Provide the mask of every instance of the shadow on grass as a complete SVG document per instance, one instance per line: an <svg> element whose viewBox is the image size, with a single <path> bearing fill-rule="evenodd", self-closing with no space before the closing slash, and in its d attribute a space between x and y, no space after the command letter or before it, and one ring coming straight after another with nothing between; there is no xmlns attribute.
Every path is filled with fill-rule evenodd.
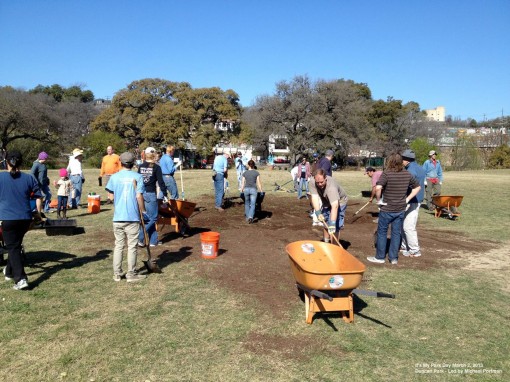
<svg viewBox="0 0 510 382"><path fill-rule="evenodd" d="M183 260L192 255L192 247L182 247L177 251L172 251L166 250L162 252L158 258L157 263L161 269L163 269L168 266L174 263L177 263Z"/></svg>
<svg viewBox="0 0 510 382"><path fill-rule="evenodd" d="M30 273L31 276L39 274L41 275L37 278L30 281L30 290L38 286L43 282L49 279L53 275L60 271L80 267L91 262L105 260L112 251L110 250L100 250L95 255L89 256L78 256L67 253L55 251L37 251L27 253L27 257L26 266L37 270ZM50 266L46 264L51 263Z"/></svg>

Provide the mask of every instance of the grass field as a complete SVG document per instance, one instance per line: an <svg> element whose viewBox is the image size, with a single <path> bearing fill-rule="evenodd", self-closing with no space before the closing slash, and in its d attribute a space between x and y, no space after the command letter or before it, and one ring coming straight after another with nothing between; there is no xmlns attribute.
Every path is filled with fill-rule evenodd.
<svg viewBox="0 0 510 382"><path fill-rule="evenodd" d="M490 266L463 267L472 253L459 253L459 267L445 266L425 271L400 269L398 273L379 268L370 271L374 290L390 290L399 297L391 302L372 299L352 325L344 324L340 318L314 321L313 325L305 325L302 305L298 301L285 319L276 319L256 302L242 295L236 295L198 276L194 262L175 262L161 275L135 285L112 282L111 255L113 244L110 213L90 215L79 209L68 214L78 218L86 235L47 237L42 229L28 232L25 241L31 266L27 269L32 287L30 291L13 291L11 283L4 282L0 288L0 381L366 381L502 381L510 379L510 317L507 261L502 260ZM458 232L476 240L496 242L495 250L487 251L486 258L506 259L510 246L510 171L447 172L442 193L464 195L460 220L435 219L431 214L420 214L419 227ZM190 170L183 173L185 197L191 200L205 194L213 195L210 170ZM369 189L369 181L362 171L334 173L351 198L361 197L360 191ZM291 179L289 172L260 170L264 190L275 197L292 197L288 194L273 192L275 183L281 185ZM105 194L97 185L97 170L87 170L84 191ZM57 171L51 171L52 180Z"/></svg>

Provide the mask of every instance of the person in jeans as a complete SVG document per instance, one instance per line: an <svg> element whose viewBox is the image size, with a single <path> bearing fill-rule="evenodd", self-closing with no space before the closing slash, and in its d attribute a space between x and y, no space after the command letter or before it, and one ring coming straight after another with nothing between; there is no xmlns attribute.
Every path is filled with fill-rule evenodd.
<svg viewBox="0 0 510 382"><path fill-rule="evenodd" d="M308 181L311 176L311 169L310 164L304 155L298 165L297 175L298 179L298 200L302 198L303 184L305 187L306 192L305 195L308 200L309 187Z"/></svg>
<svg viewBox="0 0 510 382"><path fill-rule="evenodd" d="M413 175L404 169L403 161L401 155L397 153L391 153L386 162L386 167L377 183L376 190L376 199L380 208L377 235L376 256L367 257L368 261L381 264L385 263L388 227L391 225L391 240L388 255L389 260L391 264L397 265L398 261L398 254L400 246L402 229L406 208L409 208L409 203L417 194L421 188L418 182ZM381 195L384 195L384 202L381 201ZM409 188L411 188L411 192L407 193Z"/></svg>
<svg viewBox="0 0 510 382"><path fill-rule="evenodd" d="M36 207L38 212L41 213L41 203L42 194L37 181L32 175L21 172L20 167L22 164L22 155L17 151L9 151L6 157L7 171L0 172L0 221L2 221L2 231L5 247L8 252L7 264L3 271L6 280L10 280L14 279L15 284L13 288L20 291L29 287L27 275L24 270L22 251L22 245L23 239L30 226L32 219L32 209L30 205L31 193L36 199Z"/></svg>
<svg viewBox="0 0 510 382"><path fill-rule="evenodd" d="M80 204L83 184L85 180L82 169L83 152L84 151L76 147L73 151L72 155L69 159L69 162L67 167L67 171L70 176L73 188L69 207L72 209L80 209Z"/></svg>
<svg viewBox="0 0 510 382"><path fill-rule="evenodd" d="M44 199L43 212L47 213L50 212L50 204L52 196L49 185L50 181L48 177L47 170L46 162L49 156L45 151L38 154L38 159L34 161L31 169L31 173L36 179L39 185L40 190L44 195Z"/></svg>
<svg viewBox="0 0 510 382"><path fill-rule="evenodd" d="M224 211L223 204L223 199L225 191L225 184L224 182L228 175L228 162L229 154L225 153L215 157L213 165L213 177L215 193L215 208L220 212Z"/></svg>
<svg viewBox="0 0 510 382"><path fill-rule="evenodd" d="M405 150L402 154L404 168L415 177L420 186L420 190L416 196L409 201L409 206L405 213L403 225L401 249L403 255L407 257L420 257L421 254L416 227L419 213L420 205L424 198L424 190L425 172L422 167L415 162L415 152L411 150ZM408 189L408 193L411 194L411 189Z"/></svg>
<svg viewBox="0 0 510 382"><path fill-rule="evenodd" d="M174 176L175 172L180 165L180 160L176 165L174 161L175 146L169 145L166 149L166 153L161 158L159 164L161 168L164 182L169 194L171 199L178 199L179 195L177 185Z"/></svg>
<svg viewBox="0 0 510 382"><path fill-rule="evenodd" d="M426 191L425 189L426 196L425 197L427 208L432 211L434 210L434 206L432 203L432 196L439 195L441 194L441 187L443 180L443 173L440 161L436 159L437 154L435 150L431 150L428 155L429 159L424 162L423 167L425 172L426 180L425 179Z"/></svg>
<svg viewBox="0 0 510 382"><path fill-rule="evenodd" d="M121 280L124 276L122 268L124 247L127 247L127 272L125 275L127 282L136 282L145 279L145 275L136 274L137 250L138 235L140 226L140 211L145 210L143 195L145 188L142 175L132 171L135 161L135 156L131 153L125 152L120 155L122 169L111 176L106 186L106 190L108 193L108 198L113 201L114 206L113 225L113 230L115 238L115 246L113 256L113 280L117 282Z"/></svg>
<svg viewBox="0 0 510 382"><path fill-rule="evenodd" d="M257 197L258 195L257 190L262 193L263 192L260 180L260 175L256 168L255 162L253 160L249 160L247 164L249 168L242 174L241 192L244 192L245 200L245 216L249 225L253 222L255 212Z"/></svg>
<svg viewBox="0 0 510 382"><path fill-rule="evenodd" d="M145 224L145 228L149 239L149 243L144 243L144 232L142 227L140 227L139 238L139 246L149 245L152 247L158 246L158 234L156 228L158 213L157 188L158 184L163 198L167 196L167 189L163 177L161 167L155 163L157 156L154 147L148 147L145 151L145 160L138 168L138 173L142 175L145 188L145 191L143 195L146 211L147 220Z"/></svg>
<svg viewBox="0 0 510 382"><path fill-rule="evenodd" d="M311 203L318 220L321 224L326 221L328 229L324 229L323 236L323 242L330 243L330 235L339 235L339 231L343 228L348 199L346 192L331 176L327 176L325 169L318 168L310 182Z"/></svg>
<svg viewBox="0 0 510 382"><path fill-rule="evenodd" d="M247 170L246 165L247 167L247 159L243 156L241 152L237 152L236 156L235 161L234 160L237 175L238 187L239 191L241 191L242 185L242 179L243 173Z"/></svg>

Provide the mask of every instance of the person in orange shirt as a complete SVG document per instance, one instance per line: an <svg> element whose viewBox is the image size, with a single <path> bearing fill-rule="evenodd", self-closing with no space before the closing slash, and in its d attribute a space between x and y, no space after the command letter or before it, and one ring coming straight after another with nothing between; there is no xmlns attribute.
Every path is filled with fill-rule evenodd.
<svg viewBox="0 0 510 382"><path fill-rule="evenodd" d="M121 170L122 166L121 167L120 157L114 153L114 150L112 146L107 146L107 155L103 156L101 167L100 176L102 184L106 185L113 174Z"/></svg>

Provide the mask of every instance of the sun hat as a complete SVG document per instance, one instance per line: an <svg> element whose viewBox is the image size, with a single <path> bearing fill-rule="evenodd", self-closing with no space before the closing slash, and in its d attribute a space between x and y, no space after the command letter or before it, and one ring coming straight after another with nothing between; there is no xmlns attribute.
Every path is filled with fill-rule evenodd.
<svg viewBox="0 0 510 382"><path fill-rule="evenodd" d="M146 148L145 151L146 154L151 153L155 153L156 151L154 147L150 147L150 146Z"/></svg>
<svg viewBox="0 0 510 382"><path fill-rule="evenodd" d="M75 148L72 153L74 158L78 157L79 156L83 155L83 150L79 149L80 148Z"/></svg>
<svg viewBox="0 0 510 382"><path fill-rule="evenodd" d="M135 155L129 152L125 152L120 155L120 160L122 164L130 164L134 163L135 159Z"/></svg>
<svg viewBox="0 0 510 382"><path fill-rule="evenodd" d="M416 159L415 151L408 149L404 151L401 156L404 158L408 159L412 159L412 160Z"/></svg>
<svg viewBox="0 0 510 382"><path fill-rule="evenodd" d="M430 150L428 156L431 156L436 154L436 151L435 150L431 150L431 152Z"/></svg>
<svg viewBox="0 0 510 382"><path fill-rule="evenodd" d="M62 177L67 177L68 175L67 169L65 168L61 168L59 171L59 176Z"/></svg>
<svg viewBox="0 0 510 382"><path fill-rule="evenodd" d="M48 158L48 154L47 153L43 151L44 152L40 152L38 155L38 159L41 160L46 160Z"/></svg>

